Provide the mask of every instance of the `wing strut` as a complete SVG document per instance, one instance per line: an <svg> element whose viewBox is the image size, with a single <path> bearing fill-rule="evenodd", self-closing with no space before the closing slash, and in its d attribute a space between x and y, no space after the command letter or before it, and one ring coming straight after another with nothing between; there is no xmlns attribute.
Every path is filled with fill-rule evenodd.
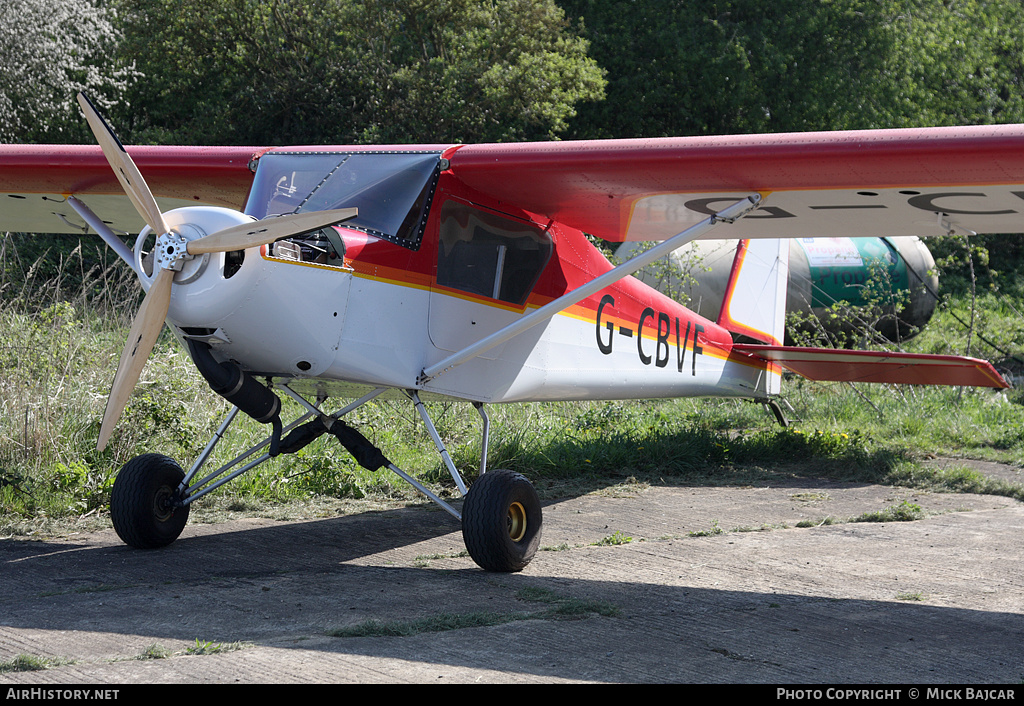
<svg viewBox="0 0 1024 706"><path fill-rule="evenodd" d="M67 196L67 202L85 222L88 226L92 227L115 253L124 260L133 271L135 270L134 255L133 250L126 244L83 202L72 195Z"/></svg>
<svg viewBox="0 0 1024 706"><path fill-rule="evenodd" d="M733 223L746 215L760 204L763 195L756 193L750 195L638 255L589 282L565 294L473 344L424 369L417 380L417 385L423 385L440 375L486 352L616 282L675 250L689 242L700 237L720 223Z"/></svg>

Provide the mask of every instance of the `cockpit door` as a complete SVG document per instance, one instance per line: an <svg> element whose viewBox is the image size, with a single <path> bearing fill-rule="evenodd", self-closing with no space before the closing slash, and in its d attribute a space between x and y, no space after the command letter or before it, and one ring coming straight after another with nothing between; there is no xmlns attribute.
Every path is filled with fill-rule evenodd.
<svg viewBox="0 0 1024 706"><path fill-rule="evenodd" d="M537 224L479 208L450 198L441 208L436 277L430 300L428 329L432 343L442 350L457 351L513 322L525 313L529 296L552 254L553 246L549 235ZM482 356L492 359L500 354L502 345Z"/></svg>

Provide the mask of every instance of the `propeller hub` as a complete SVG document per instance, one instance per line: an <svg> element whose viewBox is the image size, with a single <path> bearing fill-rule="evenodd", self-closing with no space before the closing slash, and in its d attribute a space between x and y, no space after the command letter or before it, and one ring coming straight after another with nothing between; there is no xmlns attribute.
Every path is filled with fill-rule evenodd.
<svg viewBox="0 0 1024 706"><path fill-rule="evenodd" d="M178 272L182 270L185 261L194 258L187 251L187 239L180 233L173 230L158 237L154 251L155 266L160 269L168 269Z"/></svg>
<svg viewBox="0 0 1024 706"><path fill-rule="evenodd" d="M149 228L144 228L137 238L134 249L136 269L146 290L161 269L170 269L175 272L174 283L178 285L188 284L197 280L202 276L211 260L211 253L193 255L187 252L188 244L206 237L209 233L240 224L253 222L251 218L231 209L208 207L188 207L169 211L163 214L170 231L158 236Z"/></svg>

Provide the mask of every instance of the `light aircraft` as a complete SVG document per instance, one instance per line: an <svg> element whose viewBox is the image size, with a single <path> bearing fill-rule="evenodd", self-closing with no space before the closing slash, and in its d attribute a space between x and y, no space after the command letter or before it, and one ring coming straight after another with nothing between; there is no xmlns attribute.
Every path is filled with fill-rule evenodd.
<svg viewBox="0 0 1024 706"><path fill-rule="evenodd" d="M78 99L100 146L0 146L0 228L28 232L79 232L92 227L135 270L147 294L130 330L101 424L98 448L104 448L165 322L211 386L234 406L188 472L167 456L149 453L129 461L116 477L111 500L112 524L126 544L143 548L163 547L179 537L193 501L277 454L293 453L323 434L332 434L368 469L388 467L460 521L468 552L483 569L508 572L524 569L538 548L542 521L539 497L521 474L487 468L488 404L528 401L713 396L748 398L776 406L784 368L812 379L1007 387L991 364L972 358L788 347L782 344L788 249L781 238L929 235L1020 232L1024 207L1024 126L1012 126L511 144L262 148L228 147L124 147L86 97ZM438 497L343 420L347 414L376 398L402 396L415 406L464 499L460 510ZM701 317L629 275L691 240L733 238L737 245L724 302L717 320ZM422 402L436 397L470 401L480 413L482 441L481 475L468 490ZM213 472L202 468L240 410L269 427L268 438ZM655 246L614 268L586 235L614 242L655 241ZM279 394L294 400L305 412L285 424ZM132 249L117 234L139 233ZM328 398L345 400L339 410L327 411Z"/></svg>

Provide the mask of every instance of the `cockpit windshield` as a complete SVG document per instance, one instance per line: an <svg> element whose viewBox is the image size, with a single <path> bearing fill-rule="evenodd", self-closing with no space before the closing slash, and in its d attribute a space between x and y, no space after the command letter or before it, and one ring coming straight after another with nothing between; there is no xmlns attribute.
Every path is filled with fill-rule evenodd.
<svg viewBox="0 0 1024 706"><path fill-rule="evenodd" d="M261 219L267 216L342 208L357 207L359 215L344 224L416 249L419 245L427 206L439 171L440 153L368 152L269 152L260 158L246 212Z"/></svg>

